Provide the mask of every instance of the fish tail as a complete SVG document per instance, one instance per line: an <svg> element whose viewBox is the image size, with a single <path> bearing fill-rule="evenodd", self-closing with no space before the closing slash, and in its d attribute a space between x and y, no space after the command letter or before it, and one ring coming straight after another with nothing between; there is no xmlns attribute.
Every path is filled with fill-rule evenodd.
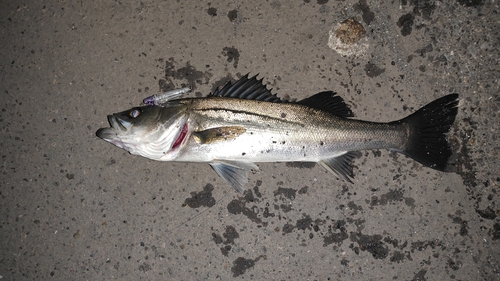
<svg viewBox="0 0 500 281"><path fill-rule="evenodd" d="M450 94L434 101L426 105L407 117L394 123L405 124L409 132L409 139L402 152L416 161L428 167L438 170L443 171L447 168L449 159L452 154L452 151L446 136L455 120L458 110L458 94Z"/></svg>

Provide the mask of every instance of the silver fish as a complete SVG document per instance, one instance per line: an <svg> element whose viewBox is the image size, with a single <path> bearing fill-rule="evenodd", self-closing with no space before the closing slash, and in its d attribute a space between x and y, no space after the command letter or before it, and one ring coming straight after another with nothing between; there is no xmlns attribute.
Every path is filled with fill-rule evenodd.
<svg viewBox="0 0 500 281"><path fill-rule="evenodd" d="M248 171L259 169L253 162L316 162L334 174L350 182L353 177L353 162L360 150L385 149L402 153L426 166L444 172L452 152L446 137L458 111L458 94L451 94L435 100L407 117L394 122L380 123L351 119L353 113L341 98L331 91L322 92L297 102L286 102L271 93L255 76L249 79L247 74L234 84L230 83L204 98L171 99L166 95L164 103L138 107L108 116L110 128L102 128L95 132L97 136L133 154L159 161L208 162L216 172L238 192L243 193Z"/></svg>

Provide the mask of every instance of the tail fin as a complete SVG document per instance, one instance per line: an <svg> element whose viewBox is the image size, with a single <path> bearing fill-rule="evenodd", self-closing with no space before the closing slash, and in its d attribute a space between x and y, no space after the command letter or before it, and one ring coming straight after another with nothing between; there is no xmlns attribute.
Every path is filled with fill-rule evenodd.
<svg viewBox="0 0 500 281"><path fill-rule="evenodd" d="M446 136L452 125L458 112L458 94L450 94L434 101L428 104L409 116L396 122L406 124L409 130L409 140L403 152L403 153L426 166L437 170L444 171L447 166L449 158L453 153L447 141Z"/></svg>

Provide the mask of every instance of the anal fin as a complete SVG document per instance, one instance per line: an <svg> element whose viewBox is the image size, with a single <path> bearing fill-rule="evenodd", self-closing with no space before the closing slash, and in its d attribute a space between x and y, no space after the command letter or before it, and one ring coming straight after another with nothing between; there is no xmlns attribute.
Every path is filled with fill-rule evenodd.
<svg viewBox="0 0 500 281"><path fill-rule="evenodd" d="M332 173L342 178L348 182L353 183L351 179L355 178L354 177L353 168L353 159L357 158L362 154L358 151L350 151L339 156L322 160L317 162L327 170Z"/></svg>
<svg viewBox="0 0 500 281"><path fill-rule="evenodd" d="M244 186L248 181L247 172L251 170L259 170L258 166L251 162L246 162L223 160L216 160L210 163L210 164L220 177L226 181L234 189L239 193L243 194L245 190Z"/></svg>

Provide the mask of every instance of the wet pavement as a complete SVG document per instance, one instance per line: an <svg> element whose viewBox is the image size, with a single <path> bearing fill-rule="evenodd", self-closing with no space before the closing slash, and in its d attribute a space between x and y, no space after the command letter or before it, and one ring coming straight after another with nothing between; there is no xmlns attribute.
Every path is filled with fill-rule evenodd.
<svg viewBox="0 0 500 281"><path fill-rule="evenodd" d="M499 131L500 127L498 1L398 1L394 2L306 0L300 1L191 2L179 1L52 1L30 3L3 1L0 5L2 51L0 55L1 107L0 249L0 279L9 280L489 280L500 280L500 199ZM157 162L132 155L95 137L96 129L107 126L106 115L139 105L145 97L175 88L192 87L191 97L203 97L215 89L248 73L257 74L281 98L299 100L325 90L337 91L360 119L383 122L401 119L434 99L455 92L461 97L459 112L449 138L455 152L450 174L429 169L402 155L384 151L367 151L356 161L354 185L333 176L318 165L307 163L259 163L260 170L250 175L245 195L236 194L207 164Z"/></svg>

